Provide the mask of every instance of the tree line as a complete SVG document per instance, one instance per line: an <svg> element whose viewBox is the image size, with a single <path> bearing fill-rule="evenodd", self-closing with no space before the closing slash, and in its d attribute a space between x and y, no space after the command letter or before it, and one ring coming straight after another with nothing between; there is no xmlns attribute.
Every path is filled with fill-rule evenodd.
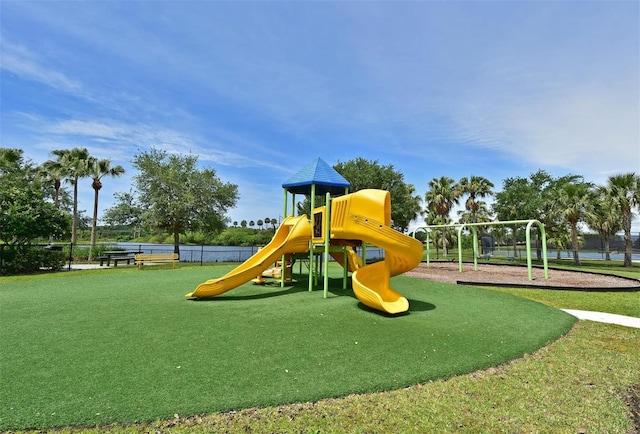
<svg viewBox="0 0 640 434"><path fill-rule="evenodd" d="M606 185L598 186L586 181L579 174L555 178L542 170L525 177L506 178L500 192L495 192L493 183L484 177L472 175L457 181L447 176L437 177L428 182L428 189L424 195L419 194L413 184L406 183L403 174L392 165L381 165L379 161L356 158L333 166L351 185L352 192L367 188L383 189L390 192L392 228L405 233L412 221L423 218L426 224L452 224L452 209L464 200L464 210L458 212L457 221L462 223L501 220L537 219L544 223L551 243L564 248L570 244L574 252L574 261L578 264L579 225L585 224L601 235L606 242L620 230L625 231L625 266L631 265L631 220L640 203L640 181L636 172L610 176ZM110 160L93 158L85 148L52 151L52 159L38 166L23 158L23 150L0 148L0 225L0 240L6 245L26 245L35 240L60 240L70 235L71 242L76 243L79 218L77 206L78 190L81 180L88 178L94 191L94 201L91 229L91 247L95 247L99 193L106 178L124 175L124 168L112 165ZM135 188L128 192L117 192L115 205L105 211L102 220L110 226L147 227L172 235L175 253L179 253L180 235L192 231L218 235L232 224L225 214L237 204L238 185L222 182L213 168L199 168L197 156L172 154L156 149L134 155L132 164L138 173L133 177ZM275 229L278 223L275 218L257 219L257 226ZM310 202L309 198L298 204L298 214L310 213ZM443 227L438 242L446 252L448 233ZM232 223L235 228L253 227L254 220ZM64 181L74 188L70 195L63 186ZM494 196L494 202L490 207L483 199ZM322 204L324 198L320 197L315 203Z"/></svg>
<svg viewBox="0 0 640 434"><path fill-rule="evenodd" d="M604 241L605 259L610 260L609 240L620 231L624 231L624 267L632 267L632 249L631 226L633 216L640 206L640 176L633 172L610 175L605 185L598 185L585 180L582 176L573 174L555 177L543 170L539 170L528 177L515 177L504 179L501 192L493 192L494 184L482 176L471 176L457 181L445 176L429 181L429 189L425 195L427 205L425 222L432 225L453 223L450 212L466 194L465 211L458 211L458 223L468 223L536 219L544 224L548 242L561 250L571 246L575 266L580 264L578 249L579 245L580 225L585 225L600 235ZM447 244L444 227L440 240L445 253ZM495 195L494 203L490 206L480 199ZM492 228L496 234L505 229ZM516 239L513 235L514 249Z"/></svg>

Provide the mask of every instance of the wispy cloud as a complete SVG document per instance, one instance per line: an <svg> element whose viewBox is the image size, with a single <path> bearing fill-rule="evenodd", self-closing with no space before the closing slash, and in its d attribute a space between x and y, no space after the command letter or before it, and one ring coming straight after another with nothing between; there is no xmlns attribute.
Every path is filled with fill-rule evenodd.
<svg viewBox="0 0 640 434"><path fill-rule="evenodd" d="M63 73L54 69L48 67L42 63L38 56L27 48L21 45L12 43L3 38L0 42L2 46L2 55L0 58L0 68L9 73L15 74L22 79L27 80L35 81L58 90L80 96L87 97L86 91L81 83L67 76Z"/></svg>

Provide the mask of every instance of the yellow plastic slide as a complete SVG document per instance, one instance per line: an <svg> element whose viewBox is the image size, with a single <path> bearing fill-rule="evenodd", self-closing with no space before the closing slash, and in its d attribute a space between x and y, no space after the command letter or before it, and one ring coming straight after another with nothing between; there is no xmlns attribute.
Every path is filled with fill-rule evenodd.
<svg viewBox="0 0 640 434"><path fill-rule="evenodd" d="M216 296L239 286L254 278L270 267L285 254L308 252L311 233L307 215L296 217L286 217L269 243L246 261L236 268L220 278L208 280L197 287L195 291L185 296L190 299L206 298Z"/></svg>
<svg viewBox="0 0 640 434"><path fill-rule="evenodd" d="M372 308L393 314L405 312L409 309L408 300L390 287L390 277L409 271L421 262L423 250L422 243L395 230L390 227L391 215L390 197L389 192L381 190L361 190L355 193L336 198L332 201L331 220L331 239L358 239L385 249L385 260L363 267L360 260L352 254L349 255L349 266L354 269L352 276L352 284L355 295L364 304Z"/></svg>

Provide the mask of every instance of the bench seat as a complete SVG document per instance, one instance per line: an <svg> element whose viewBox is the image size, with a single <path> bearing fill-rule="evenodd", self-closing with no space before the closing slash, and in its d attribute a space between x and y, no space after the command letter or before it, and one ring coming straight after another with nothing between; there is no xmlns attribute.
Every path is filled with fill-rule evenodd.
<svg viewBox="0 0 640 434"><path fill-rule="evenodd" d="M178 253L160 253L156 254L135 254L135 260L139 269L145 264L162 263L166 263L171 262L175 269L175 263L178 262Z"/></svg>
<svg viewBox="0 0 640 434"><path fill-rule="evenodd" d="M128 265L129 263L130 265L130 261L134 259L133 257L129 256L123 256L119 257L111 257L111 259L113 262L114 267L117 267L118 263L119 262L126 261Z"/></svg>

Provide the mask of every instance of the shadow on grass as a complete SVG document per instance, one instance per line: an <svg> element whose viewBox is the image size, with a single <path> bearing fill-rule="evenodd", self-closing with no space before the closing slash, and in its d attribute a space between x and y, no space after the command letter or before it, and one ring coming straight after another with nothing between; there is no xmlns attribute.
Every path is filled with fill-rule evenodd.
<svg viewBox="0 0 640 434"><path fill-rule="evenodd" d="M257 294L243 295L234 295L226 293L212 297L193 300L198 302L225 301L256 300L261 299L265 299L298 293L306 291L306 287L301 287L300 285L281 287L275 284L267 284L260 287L256 286L257 289L264 288L265 292Z"/></svg>

